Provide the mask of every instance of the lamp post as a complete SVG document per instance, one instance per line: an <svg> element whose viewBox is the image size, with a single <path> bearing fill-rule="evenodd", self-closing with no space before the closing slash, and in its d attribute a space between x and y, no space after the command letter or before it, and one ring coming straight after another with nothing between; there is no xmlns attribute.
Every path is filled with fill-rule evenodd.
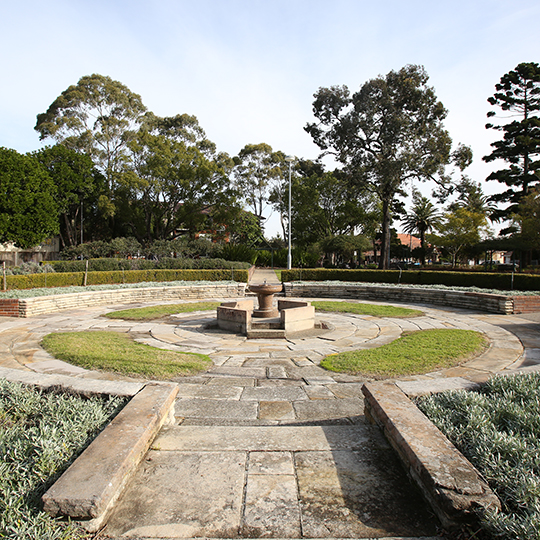
<svg viewBox="0 0 540 540"><path fill-rule="evenodd" d="M291 178L292 162L294 161L294 157L290 155L285 157L285 161L289 163L289 182L288 205L288 214L289 218L288 231L288 248L287 269L291 270L292 266L291 238L292 223L291 202Z"/></svg>

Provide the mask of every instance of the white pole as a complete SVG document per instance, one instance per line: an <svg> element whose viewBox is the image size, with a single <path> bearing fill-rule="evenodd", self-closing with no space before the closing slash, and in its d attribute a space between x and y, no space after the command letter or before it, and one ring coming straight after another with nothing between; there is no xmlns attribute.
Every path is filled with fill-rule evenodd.
<svg viewBox="0 0 540 540"><path fill-rule="evenodd" d="M291 270L292 266L292 260L291 241L292 219L291 203L292 199L291 186L291 176L292 162L294 158L292 156L288 156L284 159L289 162L289 183L288 212L289 216L288 231L288 248L287 269Z"/></svg>

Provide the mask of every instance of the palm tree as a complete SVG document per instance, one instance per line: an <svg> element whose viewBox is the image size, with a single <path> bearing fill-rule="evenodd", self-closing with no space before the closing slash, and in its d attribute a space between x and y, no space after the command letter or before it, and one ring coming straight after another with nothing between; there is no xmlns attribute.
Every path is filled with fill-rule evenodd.
<svg viewBox="0 0 540 540"><path fill-rule="evenodd" d="M413 205L411 209L411 213L405 216L403 220L404 224L403 231L410 234L418 232L420 239L422 252L421 257L421 264L425 265L426 242L425 235L434 229L440 224L442 217L433 203L426 197L422 196L418 191L413 192Z"/></svg>
<svg viewBox="0 0 540 540"><path fill-rule="evenodd" d="M451 212L458 208L463 208L468 211L473 213L480 214L490 219L491 214L496 210L496 206L488 195L487 197L483 192L480 184L473 181L466 177L464 177L460 185L456 186L459 193L458 199L448 207Z"/></svg>

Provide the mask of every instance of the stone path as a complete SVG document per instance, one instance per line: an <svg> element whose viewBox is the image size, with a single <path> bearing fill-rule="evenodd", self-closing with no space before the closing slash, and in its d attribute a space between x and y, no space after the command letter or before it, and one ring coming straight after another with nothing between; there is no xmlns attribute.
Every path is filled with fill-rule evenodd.
<svg viewBox="0 0 540 540"><path fill-rule="evenodd" d="M53 331L112 330L130 333L137 340L157 347L209 354L215 365L205 374L180 380L175 425L161 431L138 474L121 499L103 534L113 537L150 538L177 538L200 537L342 538L423 537L436 535L437 523L400 468L391 449L377 429L364 422L361 389L363 379L327 372L317 365L323 357L334 352L379 346L395 339L405 331L429 328L459 328L476 330L487 333L493 345L484 354L463 366L398 382L408 394L443 388L459 388L487 379L493 372L540 369L540 338L538 318L484 314L419 306L425 315L413 319L377 318L356 315L320 314L329 328L326 332L289 339L248 340L210 327L215 314L206 312L174 316L165 321L142 323L110 320L100 316L120 305L77 310L29 319L0 318L0 367L97 379L124 379L116 376L83 370L52 358L39 347L41 337Z"/></svg>

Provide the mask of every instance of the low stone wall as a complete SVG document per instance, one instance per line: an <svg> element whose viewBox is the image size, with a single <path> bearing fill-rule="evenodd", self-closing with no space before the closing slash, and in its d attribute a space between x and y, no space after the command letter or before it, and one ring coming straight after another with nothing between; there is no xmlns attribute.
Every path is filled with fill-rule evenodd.
<svg viewBox="0 0 540 540"><path fill-rule="evenodd" d="M476 520L478 508L500 508L500 502L480 474L393 382L381 382L379 383L367 383L361 388L365 398L365 414L367 419L381 427L385 436L397 453L411 477L417 484L441 521L445 528L453 528Z"/></svg>
<svg viewBox="0 0 540 540"><path fill-rule="evenodd" d="M330 298L356 299L411 303L428 304L505 314L524 313L540 311L540 297L534 296L510 296L493 294L442 289L422 289L403 286L386 286L368 285L360 283L290 282L284 284L285 297Z"/></svg>
<svg viewBox="0 0 540 540"><path fill-rule="evenodd" d="M100 305L155 301L184 300L194 300L208 298L232 298L245 296L246 283L223 283L217 282L209 284L166 287L154 287L115 289L74 293L62 295L55 295L18 299L0 299L0 316L23 317L29 317L51 313L69 309L73 309Z"/></svg>

